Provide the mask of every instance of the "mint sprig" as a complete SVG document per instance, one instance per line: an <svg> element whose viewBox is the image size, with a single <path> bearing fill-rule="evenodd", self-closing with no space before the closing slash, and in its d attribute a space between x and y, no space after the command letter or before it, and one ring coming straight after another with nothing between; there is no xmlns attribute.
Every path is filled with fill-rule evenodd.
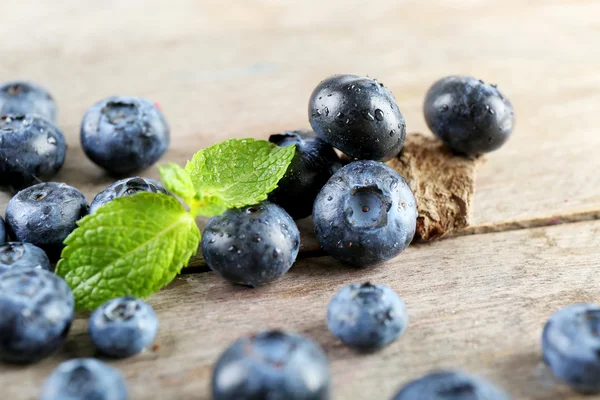
<svg viewBox="0 0 600 400"><path fill-rule="evenodd" d="M278 182L284 175L295 153L295 146L278 147L266 141L250 139L231 139L210 147L199 152L188 162L185 169L189 174L201 203L197 209L198 214L209 216L220 215L225 209L239 207L260 202L266 199L268 194L276 188Z"/></svg>
<svg viewBox="0 0 600 400"><path fill-rule="evenodd" d="M57 267L56 273L64 278L73 290L77 309L93 309L109 299L125 295L147 297L172 281L197 251L201 236L195 221L196 215L217 216L229 208L254 204L266 199L269 192L277 187L277 183L284 175L295 152L295 146L279 147L269 142L250 139L232 139L199 151L187 165L185 169L173 163L159 167L163 183L168 190L179 197L187 204L189 211L174 197L158 193L141 193L113 200L78 222L78 226L65 241L66 246Z"/></svg>

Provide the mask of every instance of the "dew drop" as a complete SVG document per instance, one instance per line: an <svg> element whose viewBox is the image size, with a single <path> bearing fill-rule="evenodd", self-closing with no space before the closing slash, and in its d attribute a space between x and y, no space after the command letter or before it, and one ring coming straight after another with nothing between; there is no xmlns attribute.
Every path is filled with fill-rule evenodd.
<svg viewBox="0 0 600 400"><path fill-rule="evenodd" d="M393 130L391 130L389 134L390 138L391 137L395 135L395 131Z"/></svg>
<svg viewBox="0 0 600 400"><path fill-rule="evenodd" d="M374 115L375 113L375 117L378 121L382 121L384 118L384 114L382 110L378 109L376 109Z"/></svg>
<svg viewBox="0 0 600 400"><path fill-rule="evenodd" d="M362 114L363 118L369 121L373 121L375 120L374 116L370 113L370 110L363 110L361 114Z"/></svg>
<svg viewBox="0 0 600 400"><path fill-rule="evenodd" d="M53 138L55 137L49 135L48 137L47 135L47 143L53 145L57 144L56 143L56 138Z"/></svg>
<svg viewBox="0 0 600 400"><path fill-rule="evenodd" d="M327 201L332 201L333 199L333 197L332 196L328 196L327 199Z"/></svg>
<svg viewBox="0 0 600 400"><path fill-rule="evenodd" d="M209 240L209 243L212 243L210 244L215 243L216 239L213 238Z"/></svg>

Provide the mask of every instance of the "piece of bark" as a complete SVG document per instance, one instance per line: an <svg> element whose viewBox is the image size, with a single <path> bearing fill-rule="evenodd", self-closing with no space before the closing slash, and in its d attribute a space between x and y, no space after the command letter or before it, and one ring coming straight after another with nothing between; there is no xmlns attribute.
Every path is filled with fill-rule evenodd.
<svg viewBox="0 0 600 400"><path fill-rule="evenodd" d="M407 180L415 195L418 211L418 215L415 240L430 240L442 237L467 227L471 218L476 175L478 169L485 161L485 157L470 157L455 155L438 139L418 133L407 135L402 151L398 158L392 160L387 163Z"/></svg>

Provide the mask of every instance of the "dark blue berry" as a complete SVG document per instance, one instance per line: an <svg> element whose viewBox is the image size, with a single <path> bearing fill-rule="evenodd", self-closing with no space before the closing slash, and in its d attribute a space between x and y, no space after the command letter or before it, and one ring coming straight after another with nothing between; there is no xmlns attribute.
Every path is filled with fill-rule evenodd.
<svg viewBox="0 0 600 400"><path fill-rule="evenodd" d="M150 345L156 336L158 328L158 320L153 308L142 300L130 296L126 296L110 300L102 305L93 312L89 320L89 333L93 343L101 352L107 355L120 358L132 356L140 352Z"/></svg>
<svg viewBox="0 0 600 400"><path fill-rule="evenodd" d="M6 221L11 237L17 241L32 243L45 251L51 259L57 259L63 246L63 242L66 238L77 226L77 221L87 214L88 204L83 194L76 189L63 183L48 182L32 186L17 193L9 202L6 212Z"/></svg>
<svg viewBox="0 0 600 400"><path fill-rule="evenodd" d="M423 377L409 383L400 390L392 400L508 400L512 399L508 395L491 383L481 378L475 376L471 376L459 371L441 371L431 373Z"/></svg>
<svg viewBox="0 0 600 400"><path fill-rule="evenodd" d="M327 318L328 327L332 333L348 346L363 350L374 350L379 349L387 345L404 333L408 323L408 317L405 305L401 298L389 286L366 284L350 284L341 289L330 302L328 307Z"/></svg>
<svg viewBox="0 0 600 400"><path fill-rule="evenodd" d="M90 358L80 358L63 362L54 370L43 385L40 400L126 400L129 398L125 379L121 373L116 369L101 361Z"/></svg>
<svg viewBox="0 0 600 400"><path fill-rule="evenodd" d="M449 76L439 80L430 88L425 98L424 111L426 122L433 133L450 147L454 152L470 155L476 155L493 151L502 146L510 136L514 125L514 115L513 108L509 100L499 91L495 85L489 85L472 77L464 76Z"/></svg>
<svg viewBox="0 0 600 400"><path fill-rule="evenodd" d="M572 305L562 309L552 315L545 326L542 337L542 348L545 361L556 376L578 391L586 393L600 393L600 305L586 303Z"/></svg>
<svg viewBox="0 0 600 400"><path fill-rule="evenodd" d="M6 230L4 220L0 215L0 243L4 243L6 240Z"/></svg>
<svg viewBox="0 0 600 400"><path fill-rule="evenodd" d="M213 369L212 384L212 400L247 400L270 399L301 400L322 400L329 399L330 377L326 355L317 344L297 334L289 334L277 331L268 331L236 341L222 354Z"/></svg>
<svg viewBox="0 0 600 400"><path fill-rule="evenodd" d="M27 363L39 360L51 354L62 344L70 328L73 317L74 307L74 300L71 290L65 281L52 273L42 269L24 268L26 269L12 269L0 275L0 360L16 363Z"/></svg>
<svg viewBox="0 0 600 400"><path fill-rule="evenodd" d="M357 159L386 160L393 158L399 153L403 145L406 133L406 126L404 118L397 105L392 93L376 80L368 77L349 75L335 75L324 80L314 89L309 101L309 117L310 123L317 135L352 158Z"/></svg>
<svg viewBox="0 0 600 400"><path fill-rule="evenodd" d="M0 116L0 185L6 185L21 188L54 176L61 168L64 162L66 150L66 143L62 133L57 126L48 120L40 117L29 115L9 115Z"/></svg>
<svg viewBox="0 0 600 400"><path fill-rule="evenodd" d="M295 219L305 218L311 215L313 202L322 187L336 170L341 167L340 160L332 147L321 139L314 137L312 132L298 131L289 131L282 134L271 135L269 141L280 146L296 146L295 154L284 176L278 183L278 188L269 194L269 200L281 206Z"/></svg>
<svg viewBox="0 0 600 400"><path fill-rule="evenodd" d="M382 163L374 161L358 161L347 165L336 172L321 190L314 203L313 218L316 236L322 248L334 257L352 265L361 266L373 265L392 258L404 250L411 242L415 233L417 213L415 198L406 181L391 168Z"/></svg>
<svg viewBox="0 0 600 400"><path fill-rule="evenodd" d="M103 100L88 109L81 124L81 141L83 149L88 157L95 163L113 175L124 175L148 168L161 158L167 150L170 140L169 128L162 113L153 103L148 100L140 98L120 96L114 96Z"/></svg>
<svg viewBox="0 0 600 400"><path fill-rule="evenodd" d="M120 180L110 185L97 194L90 205L89 213L92 214L100 207L116 198L130 196L137 193L142 192L159 193L168 194L167 190L158 181L148 178L134 177Z"/></svg>
<svg viewBox="0 0 600 400"><path fill-rule="evenodd" d="M262 283L282 276L290 269L298 254L300 242L300 235L296 224L286 211L277 205L269 202L264 202L257 205L236 209L230 209L220 216L212 218L208 223L202 238L202 250L208 266L224 278L234 283L255 287Z"/></svg>
<svg viewBox="0 0 600 400"><path fill-rule="evenodd" d="M0 244L0 274L12 269L25 268L32 268L48 270L52 272L53 269L45 252L41 249L29 243L11 242L8 243Z"/></svg>
<svg viewBox="0 0 600 400"><path fill-rule="evenodd" d="M10 114L25 115L23 114L34 115L52 121L56 121L57 108L55 102L47 90L31 82L17 81L6 83L0 86L0 116Z"/></svg>

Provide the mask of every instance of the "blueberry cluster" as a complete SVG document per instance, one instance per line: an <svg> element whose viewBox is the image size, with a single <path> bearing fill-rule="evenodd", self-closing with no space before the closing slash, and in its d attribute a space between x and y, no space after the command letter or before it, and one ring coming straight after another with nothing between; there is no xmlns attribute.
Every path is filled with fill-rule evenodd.
<svg viewBox="0 0 600 400"><path fill-rule="evenodd" d="M0 251L0 315L0 360L11 363L26 364L40 360L52 354L64 341L70 329L74 313L74 298L71 290L64 280L47 270L47 257L39 255L40 250L32 246L8 243ZM158 328L157 318L151 306L141 300L130 297L112 299L97 309L91 316L89 322L89 333L92 341L99 351L108 356L121 358L135 355L149 346L154 339ZM127 392L123 377L119 372L100 361L92 359L78 359L64 362L51 374L43 388L42 399L64 400L105 399L127 399Z"/></svg>
<svg viewBox="0 0 600 400"><path fill-rule="evenodd" d="M55 101L46 89L31 82L15 81L0 85L0 185L20 189L53 177L62 167L65 160L67 146L64 136L56 124L57 108ZM165 119L158 106L146 99L122 96L113 96L96 103L86 112L81 125L81 143L84 151L92 161L112 175L125 175L147 168L156 162L167 150L170 140L169 129Z"/></svg>
<svg viewBox="0 0 600 400"><path fill-rule="evenodd" d="M63 183L45 182L20 190L10 201L6 211L6 224L0 217L0 320L0 361L23 364L34 362L49 356L64 342L73 320L74 306L73 294L64 280L53 273L52 261L57 259L63 247L63 240L77 227L77 221L88 214L88 202L80 191ZM93 344L103 355L119 358L133 356L149 346L157 334L158 320L151 306L139 299L127 296L110 300L98 308L89 318L89 334ZM101 361L92 359L75 359L62 364L51 374L43 388L42 399L128 399L124 378L118 371ZM121 180L102 190L92 202L92 211L113 199L141 192L168 193L160 183L151 179L134 177ZM10 237L14 241L4 242Z"/></svg>
<svg viewBox="0 0 600 400"><path fill-rule="evenodd" d="M407 181L383 162L399 155L406 135L406 122L390 90L373 78L338 74L321 82L311 94L308 110L312 131L289 131L269 137L277 146L296 146L296 153L277 189L262 203L228 210L208 222L202 238L203 256L211 269L233 283L255 287L284 275L292 266L300 250L300 233L295 221L312 215L316 237L324 251L343 262L360 268L380 264L400 254L411 242L416 230L417 204ZM52 273L53 265L63 247L64 240L76 227L79 220L112 200L140 192L171 194L157 181L139 177L124 178L103 189L89 205L82 192L63 183L39 182L56 174L64 162L67 145L56 123L56 105L46 90L32 83L14 82L0 87L0 184L22 189L9 202L5 219L0 218L0 361L23 364L39 361L56 351L68 335L74 312L74 295L64 280ZM300 334L268 330L234 341L214 364L211 385L213 399L265 399L316 400L330 399L331 383L327 357L319 345ZM427 93L424 106L425 118L432 132L457 154L475 156L498 149L509 138L515 121L511 102L494 86L470 77L452 76L437 81ZM145 99L112 96L89 108L81 125L81 145L90 159L112 175L127 175L152 165L167 151L170 130L159 108ZM344 286L330 299L325 321L332 335L351 348L361 352L380 351L406 332L409 317L404 301L392 288L381 284L363 283ZM554 313L542 331L543 358L555 375L580 392L600 393L600 305L579 303ZM91 341L101 354L114 358L130 357L141 352L153 342L158 330L158 319L152 307L138 298L127 296L109 300L90 315L88 329ZM95 358L72 359L59 365L44 383L41 400L128 399L126 383L120 372ZM507 400L511 397L488 381L456 370L432 372L403 386L393 400ZM352 161L345 164L336 151L342 152Z"/></svg>

